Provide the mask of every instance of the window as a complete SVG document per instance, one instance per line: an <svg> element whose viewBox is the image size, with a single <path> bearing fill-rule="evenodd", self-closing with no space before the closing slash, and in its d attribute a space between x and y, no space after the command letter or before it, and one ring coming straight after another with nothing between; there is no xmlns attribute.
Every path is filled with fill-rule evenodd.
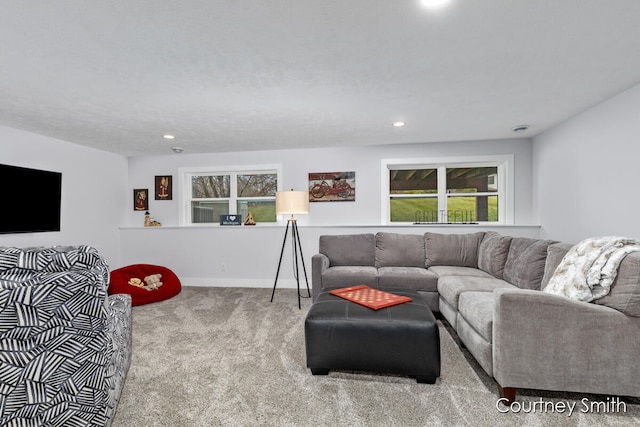
<svg viewBox="0 0 640 427"><path fill-rule="evenodd" d="M396 168L389 169L390 219L391 222L411 222L427 220L430 222L437 222L438 216L438 172L436 168L412 169L405 169ZM417 218L417 212L423 212L426 214L422 215Z"/></svg>
<svg viewBox="0 0 640 427"><path fill-rule="evenodd" d="M275 201L275 195L278 188L278 182L279 170L275 168L262 169L246 168L235 168L235 170L188 170L182 172L184 193L185 197L183 198L184 212L182 223L187 224L218 224L221 215L240 215L244 221L250 212L256 222L276 222Z"/></svg>
<svg viewBox="0 0 640 427"><path fill-rule="evenodd" d="M503 156L490 160L485 158L460 160L454 159L416 163L416 160L383 160L383 188L388 190L385 194L383 214L383 222L398 223L474 223L479 222L510 223L512 217L511 200L507 200L508 188L512 187L507 179L511 156Z"/></svg>
<svg viewBox="0 0 640 427"><path fill-rule="evenodd" d="M447 216L447 222L499 222L498 203L500 198L495 178L497 174L498 166L490 167L468 167L446 168ZM489 186L491 180L494 184Z"/></svg>

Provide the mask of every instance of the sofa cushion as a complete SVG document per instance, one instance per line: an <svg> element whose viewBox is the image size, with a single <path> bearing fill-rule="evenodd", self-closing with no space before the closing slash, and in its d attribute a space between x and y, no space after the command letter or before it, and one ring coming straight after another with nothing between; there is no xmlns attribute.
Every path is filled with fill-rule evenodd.
<svg viewBox="0 0 640 427"><path fill-rule="evenodd" d="M505 265L509 251L512 239L512 236L503 236L498 233L490 231L486 232L480 244L478 254L478 268L488 273L497 278L502 279Z"/></svg>
<svg viewBox="0 0 640 427"><path fill-rule="evenodd" d="M329 258L331 266L369 266L373 267L375 264L375 235L366 233L368 234L338 235L322 235L319 239L319 252L325 255Z"/></svg>
<svg viewBox="0 0 640 427"><path fill-rule="evenodd" d="M493 311L494 309L494 296L493 292L465 292L460 295L458 304L459 316L462 316L473 329L487 341L492 342Z"/></svg>
<svg viewBox="0 0 640 427"><path fill-rule="evenodd" d="M401 288L427 292L437 292L438 276L433 272L422 267L380 267L378 270L378 283L381 288Z"/></svg>
<svg viewBox="0 0 640 427"><path fill-rule="evenodd" d="M503 274L503 279L519 288L526 289L540 290L541 283L544 272L548 246L555 242L547 240L521 237L513 237Z"/></svg>
<svg viewBox="0 0 640 427"><path fill-rule="evenodd" d="M425 240L425 266L428 267L442 265L451 266L478 267L478 249L485 232L480 232L464 234L443 234L427 232L424 236Z"/></svg>
<svg viewBox="0 0 640 427"><path fill-rule="evenodd" d="M440 277L447 276L470 276L490 278L495 278L491 274L473 267L447 266L433 266L428 269Z"/></svg>
<svg viewBox="0 0 640 427"><path fill-rule="evenodd" d="M377 287L377 269L372 266L334 266L336 267L331 267L322 273L322 282L323 290L329 288L339 288L364 284L373 287Z"/></svg>
<svg viewBox="0 0 640 427"><path fill-rule="evenodd" d="M425 257L424 248L424 237L420 235L380 232L375 235L376 242L375 255L375 267L419 267L424 268L424 261Z"/></svg>
<svg viewBox="0 0 640 427"><path fill-rule="evenodd" d="M447 276L439 278L437 288L441 299L444 299L454 310L458 311L459 297L463 292L472 292L476 291L487 292L491 292L495 289L504 288L513 288L514 286L503 280L492 278L468 276Z"/></svg>
<svg viewBox="0 0 640 427"><path fill-rule="evenodd" d="M592 301L596 304L603 305L620 311L629 316L640 317L640 253L636 252L627 255L623 260L619 266L616 278L612 285L609 293L603 297Z"/></svg>
<svg viewBox="0 0 640 427"><path fill-rule="evenodd" d="M547 249L547 257L545 263L543 278L541 282L541 290L545 288L548 284L556 269L566 254L571 248L574 245L567 243L560 242L551 244Z"/></svg>
<svg viewBox="0 0 640 427"><path fill-rule="evenodd" d="M478 333L472 325L470 325L464 317L458 314L455 329L459 339L464 346L475 359L476 361L485 372L491 376L494 376L493 359L494 351L492 342L488 341ZM494 352L499 354L499 349Z"/></svg>

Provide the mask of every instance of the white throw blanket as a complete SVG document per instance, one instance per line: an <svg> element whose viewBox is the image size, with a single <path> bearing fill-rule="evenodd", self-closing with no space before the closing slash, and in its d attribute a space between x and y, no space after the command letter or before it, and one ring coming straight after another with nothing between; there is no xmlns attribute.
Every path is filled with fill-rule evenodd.
<svg viewBox="0 0 640 427"><path fill-rule="evenodd" d="M628 253L640 250L640 240L611 236L586 239L572 247L563 258L561 262L556 269L548 284L543 291L549 293L563 296L582 301L589 302L607 295L617 275L619 265Z"/></svg>

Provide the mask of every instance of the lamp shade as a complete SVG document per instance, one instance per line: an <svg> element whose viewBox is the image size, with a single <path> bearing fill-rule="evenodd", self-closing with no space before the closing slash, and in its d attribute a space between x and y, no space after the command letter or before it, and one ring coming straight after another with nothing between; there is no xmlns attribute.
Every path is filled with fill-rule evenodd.
<svg viewBox="0 0 640 427"><path fill-rule="evenodd" d="M276 215L285 214L309 214L309 195L308 191L297 191L291 190L289 191L284 191L276 192Z"/></svg>

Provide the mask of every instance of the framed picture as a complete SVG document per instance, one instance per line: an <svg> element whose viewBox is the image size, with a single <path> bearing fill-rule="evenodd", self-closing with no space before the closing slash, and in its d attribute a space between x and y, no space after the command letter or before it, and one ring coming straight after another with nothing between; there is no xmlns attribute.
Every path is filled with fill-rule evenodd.
<svg viewBox="0 0 640 427"><path fill-rule="evenodd" d="M133 189L133 203L134 211L144 211L148 210L148 189Z"/></svg>
<svg viewBox="0 0 640 427"><path fill-rule="evenodd" d="M339 201L355 201L356 188L355 187L355 171L350 172L335 172L309 173L309 198L310 202Z"/></svg>
<svg viewBox="0 0 640 427"><path fill-rule="evenodd" d="M172 176L162 175L164 176L155 176L155 200L172 200Z"/></svg>

